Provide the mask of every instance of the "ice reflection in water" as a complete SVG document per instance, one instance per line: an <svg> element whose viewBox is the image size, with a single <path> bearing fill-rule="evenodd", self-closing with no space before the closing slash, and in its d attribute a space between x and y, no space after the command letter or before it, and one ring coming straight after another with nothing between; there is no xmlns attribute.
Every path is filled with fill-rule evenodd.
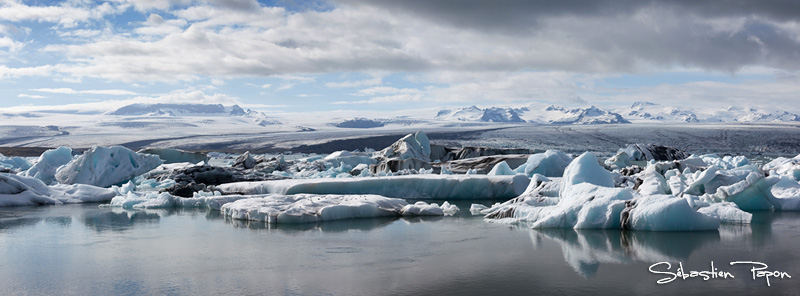
<svg viewBox="0 0 800 296"><path fill-rule="evenodd" d="M720 242L720 234L716 231L692 232L656 232L604 230L543 229L531 230L531 237L534 247L538 246L543 238L551 239L560 244L566 262L579 274L587 278L593 277L602 263L624 264L639 261L639 262L686 261L694 250L708 244Z"/></svg>

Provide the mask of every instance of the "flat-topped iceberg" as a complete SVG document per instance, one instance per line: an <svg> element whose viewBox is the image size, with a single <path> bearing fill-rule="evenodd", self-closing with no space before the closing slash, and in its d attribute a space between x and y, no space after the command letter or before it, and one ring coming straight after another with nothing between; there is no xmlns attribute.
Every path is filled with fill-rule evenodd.
<svg viewBox="0 0 800 296"><path fill-rule="evenodd" d="M221 210L226 217L241 220L260 221L268 223L304 223L363 218L430 215L440 216L445 214L445 210L451 211L449 203L444 210L436 204L429 204L422 202L408 204L404 199L390 198L377 195L324 195L302 194L290 195L270 194L260 197L242 199L223 205Z"/></svg>
<svg viewBox="0 0 800 296"><path fill-rule="evenodd" d="M390 197L416 199L509 199L520 195L528 185L530 181L525 175L504 176L467 175L407 175L387 177L370 177L350 179L297 179L254 182L244 182L224 184L216 187L227 194L297 194L301 193L318 194L375 194Z"/></svg>
<svg viewBox="0 0 800 296"><path fill-rule="evenodd" d="M33 178L4 173L0 173L0 207L13 206L51 205L69 203L96 202L102 202L111 200L116 194L113 190L89 185L78 184L74 185L60 185L48 186L40 180Z"/></svg>

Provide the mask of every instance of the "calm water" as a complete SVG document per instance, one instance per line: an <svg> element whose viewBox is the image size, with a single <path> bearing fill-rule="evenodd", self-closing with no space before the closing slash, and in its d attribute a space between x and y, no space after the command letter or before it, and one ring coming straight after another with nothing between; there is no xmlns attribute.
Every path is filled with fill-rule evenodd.
<svg viewBox="0 0 800 296"><path fill-rule="evenodd" d="M279 227L223 219L216 211L189 210L131 211L103 208L93 204L43 207L0 209L0 295L138 295L142 294L191 295L221 294L316 295L426 295L640 294L673 295L678 293L720 295L724 290L734 294L779 294L796 295L800 285L800 213L756 213L756 223L742 226L724 225L720 231L693 233L666 233L556 230L538 231L526 227L487 223L480 217L463 212L457 217L414 219L370 219ZM686 270L707 271L712 260L719 270L730 272L735 278L726 280L678 279L666 285L657 285L655 281L666 276L649 273L648 266L661 261L683 265ZM749 266L729 266L730 261L761 261L794 277L790 279L772 279L769 288L764 279L752 280ZM468 204L457 204L463 209L470 208Z"/></svg>

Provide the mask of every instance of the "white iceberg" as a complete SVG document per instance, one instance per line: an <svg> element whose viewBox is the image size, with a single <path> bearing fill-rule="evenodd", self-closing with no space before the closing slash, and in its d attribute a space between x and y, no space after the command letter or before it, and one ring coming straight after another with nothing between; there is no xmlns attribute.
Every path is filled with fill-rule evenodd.
<svg viewBox="0 0 800 296"><path fill-rule="evenodd" d="M26 159L22 157L7 157L0 154L0 168L12 169L17 171L22 170L28 170L31 166L30 162Z"/></svg>
<svg viewBox="0 0 800 296"><path fill-rule="evenodd" d="M127 148L119 146L112 147L95 147L87 151L58 170L55 177L58 182L64 184L86 184L104 187L108 187L112 185L124 183L157 167L164 162L156 155L139 154Z"/></svg>
<svg viewBox="0 0 800 296"><path fill-rule="evenodd" d="M119 207L127 209L148 209L171 208L179 208L183 207L194 208L198 207L203 208L208 208L214 210L220 210L223 205L240 199L253 198L252 196L240 195L201 195L195 194L195 196L190 198L184 198L172 195L168 193L146 192L139 193L135 192L128 192L128 193L114 197L106 207Z"/></svg>
<svg viewBox="0 0 800 296"><path fill-rule="evenodd" d="M429 140L425 133L419 130L416 134L409 134L394 143L390 146L380 151L374 153L373 157L377 158L394 159L392 158L405 159L419 159L425 161L430 161L431 149Z"/></svg>
<svg viewBox="0 0 800 296"><path fill-rule="evenodd" d="M583 183L588 183L604 187L614 187L614 180L610 172L603 168L599 163L598 159L592 153L586 152L581 155L570 163L564 171L562 182L561 192L565 191L572 185Z"/></svg>
<svg viewBox="0 0 800 296"><path fill-rule="evenodd" d="M515 169L516 172L525 174L530 177L534 174L540 174L549 177L559 177L563 175L565 169L573 159L571 157L558 150L547 150L546 152L534 154L528 157L528 161Z"/></svg>
<svg viewBox="0 0 800 296"><path fill-rule="evenodd" d="M767 172L771 175L787 176L792 178L796 181L800 180L800 155L791 158L779 157L771 161L763 166L763 170Z"/></svg>
<svg viewBox="0 0 800 296"><path fill-rule="evenodd" d="M47 184L52 184L56 183L55 174L60 167L70 162L73 158L72 149L67 147L61 147L45 151L38 159L35 165L34 165L20 175L36 178Z"/></svg>
<svg viewBox="0 0 800 296"><path fill-rule="evenodd" d="M69 203L98 202L110 201L116 195L113 190L87 185L80 184L72 185L58 185L48 186L40 180L32 178L10 174L0 173L0 207L17 206L49 205Z"/></svg>
<svg viewBox="0 0 800 296"><path fill-rule="evenodd" d="M444 215L444 210L436 205L420 202L410 205L404 199L390 198L377 195L324 195L302 194L290 195L271 194L263 196L238 200L224 205L220 209L226 217L239 220L261 221L268 223L282 223L293 224L350 219L379 217L431 215Z"/></svg>
<svg viewBox="0 0 800 296"><path fill-rule="evenodd" d="M502 161L498 163L486 174L491 176L500 175L514 175L518 173L513 170L512 170L506 161Z"/></svg>
<svg viewBox="0 0 800 296"><path fill-rule="evenodd" d="M722 223L736 223L747 224L751 223L753 215L738 208L735 203L727 202L722 202L720 203L715 203L705 207L699 208L697 211L706 215L718 218Z"/></svg>

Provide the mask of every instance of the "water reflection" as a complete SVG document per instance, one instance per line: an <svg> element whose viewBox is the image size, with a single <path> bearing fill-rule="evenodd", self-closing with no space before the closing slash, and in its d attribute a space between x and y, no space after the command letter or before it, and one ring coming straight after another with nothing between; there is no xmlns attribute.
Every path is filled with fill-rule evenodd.
<svg viewBox="0 0 800 296"><path fill-rule="evenodd" d="M89 211L82 215L82 220L87 227L98 232L109 231L125 231L137 226L159 224L162 215L166 216L171 215L170 210L154 210L132 211L115 208L109 209L105 208L101 208L94 211Z"/></svg>
<svg viewBox="0 0 800 296"><path fill-rule="evenodd" d="M368 231L383 227L399 219L395 217L372 218L366 219L357 219L329 221L314 223L284 224L271 224L259 221L237 220L222 216L225 223L237 228L245 228L253 230L263 230L289 232L319 231L328 232L344 232L354 230Z"/></svg>
<svg viewBox="0 0 800 296"><path fill-rule="evenodd" d="M531 238L535 247L539 246L543 238L554 240L561 245L565 261L579 274L587 278L594 276L601 264L606 263L622 264L638 261L646 262L677 261L686 260L693 251L705 245L720 242L720 234L716 231L692 232L656 232L605 230L543 229L531 230Z"/></svg>
<svg viewBox="0 0 800 296"><path fill-rule="evenodd" d="M22 213L15 212L9 211L0 211L0 232L16 228L31 226L37 224L43 219L39 217L31 217Z"/></svg>

